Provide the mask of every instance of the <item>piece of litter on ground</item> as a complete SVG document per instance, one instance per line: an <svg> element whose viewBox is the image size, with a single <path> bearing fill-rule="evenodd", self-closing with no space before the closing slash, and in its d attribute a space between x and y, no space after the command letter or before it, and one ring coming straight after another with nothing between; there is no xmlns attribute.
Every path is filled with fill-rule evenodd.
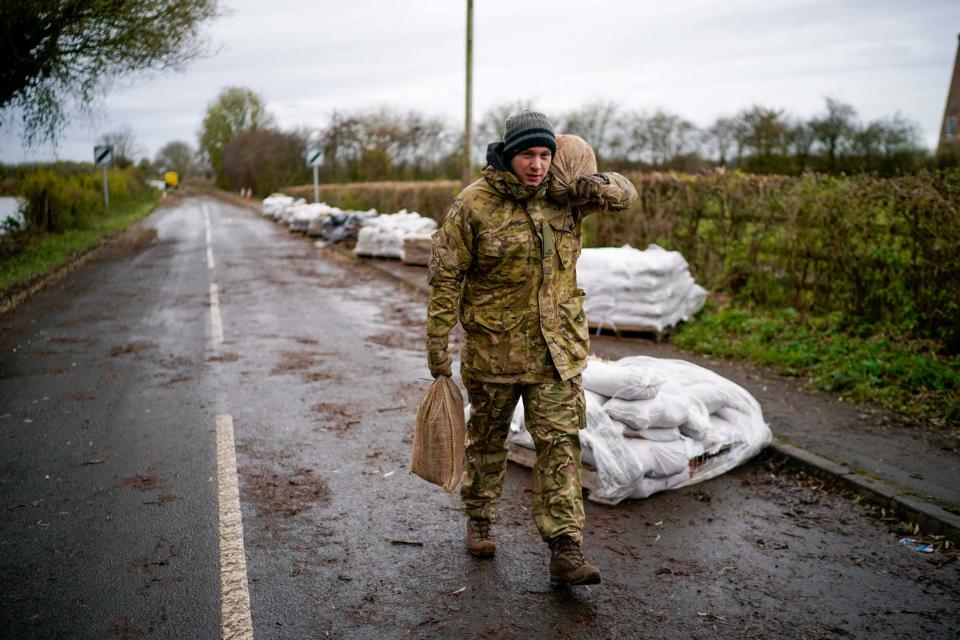
<svg viewBox="0 0 960 640"><path fill-rule="evenodd" d="M705 612L699 612L696 614L700 617L704 617L714 621L717 621L722 623L726 623L727 621L725 617L716 614Z"/></svg>
<svg viewBox="0 0 960 640"><path fill-rule="evenodd" d="M28 424L33 422L33 419L29 418L25 418L24 420L23 418L23 423Z"/></svg>
<svg viewBox="0 0 960 640"><path fill-rule="evenodd" d="M396 469L392 471L388 472L383 475L384 478L387 478L391 476L396 473Z"/></svg>
<svg viewBox="0 0 960 640"><path fill-rule="evenodd" d="M377 411L380 412L384 412L404 409L408 406L405 401L401 401L400 404L392 406L378 408Z"/></svg>
<svg viewBox="0 0 960 640"><path fill-rule="evenodd" d="M101 464L105 462L105 458L94 458L80 463L85 466L88 465L92 465Z"/></svg>
<svg viewBox="0 0 960 640"><path fill-rule="evenodd" d="M928 554L934 552L935 548L933 544L926 543L918 544L917 540L913 538L901 538L898 543L902 545L911 547L916 552Z"/></svg>
<svg viewBox="0 0 960 640"><path fill-rule="evenodd" d="M466 591L466 587L464 586L451 592L451 595L458 595Z"/></svg>
<svg viewBox="0 0 960 640"><path fill-rule="evenodd" d="M422 541L412 540L394 539L390 540L391 544L397 545L420 546L424 546L424 543Z"/></svg>

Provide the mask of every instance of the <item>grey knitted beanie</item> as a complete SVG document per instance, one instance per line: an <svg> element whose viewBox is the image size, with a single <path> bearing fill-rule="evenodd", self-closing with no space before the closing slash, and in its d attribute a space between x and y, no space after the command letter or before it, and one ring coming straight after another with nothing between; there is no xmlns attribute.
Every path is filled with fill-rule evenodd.
<svg viewBox="0 0 960 640"><path fill-rule="evenodd" d="M556 154L556 139L551 122L543 113L532 111L523 111L507 118L505 128L504 146L501 153L504 161L508 166L512 157L525 149L541 146L549 148L554 155Z"/></svg>

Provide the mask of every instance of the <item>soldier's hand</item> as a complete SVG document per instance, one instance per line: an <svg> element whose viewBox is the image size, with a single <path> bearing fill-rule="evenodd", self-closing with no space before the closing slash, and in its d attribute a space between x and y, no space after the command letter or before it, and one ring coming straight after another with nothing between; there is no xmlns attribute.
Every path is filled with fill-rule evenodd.
<svg viewBox="0 0 960 640"><path fill-rule="evenodd" d="M574 193L576 201L594 201L598 200L601 192L601 187L608 182L602 176L596 175L585 175L578 178L574 186Z"/></svg>
<svg viewBox="0 0 960 640"><path fill-rule="evenodd" d="M435 378L442 376L446 376L450 377L452 374L451 370L452 360L446 349L441 350L432 350L428 351L428 364L431 375Z"/></svg>

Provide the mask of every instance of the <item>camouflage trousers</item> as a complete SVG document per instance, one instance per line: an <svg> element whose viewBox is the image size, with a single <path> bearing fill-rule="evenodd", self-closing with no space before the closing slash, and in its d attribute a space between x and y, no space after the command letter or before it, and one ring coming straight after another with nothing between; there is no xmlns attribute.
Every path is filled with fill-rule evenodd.
<svg viewBox="0 0 960 640"><path fill-rule="evenodd" d="M585 402L580 375L570 380L530 384L495 383L464 379L471 407L465 451L465 473L460 495L469 518L494 521L496 502L500 497L505 477L507 458L507 438L510 422L518 401L522 396L526 427L536 444L536 461L533 471L533 518L544 541L564 533L579 541L585 520L581 487L581 452L578 431L586 426Z"/></svg>

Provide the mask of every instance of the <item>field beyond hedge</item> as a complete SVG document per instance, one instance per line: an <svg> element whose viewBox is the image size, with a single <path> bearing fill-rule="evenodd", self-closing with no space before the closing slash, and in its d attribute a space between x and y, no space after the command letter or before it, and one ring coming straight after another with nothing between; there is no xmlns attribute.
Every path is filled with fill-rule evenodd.
<svg viewBox="0 0 960 640"><path fill-rule="evenodd" d="M742 357L773 366L783 374L807 377L815 385L857 401L874 401L913 417L960 425L960 169L897 177L804 175L796 177L747 175L736 172L701 175L673 174L630 174L641 198L629 212L589 217L585 225L585 246L647 246L652 243L683 253L695 278L711 292L713 302L696 321L681 326L671 339L683 348L730 357ZM339 207L393 212L405 208L441 220L460 185L454 181L321 184L321 200ZM284 191L312 201L312 184Z"/></svg>
<svg viewBox="0 0 960 640"><path fill-rule="evenodd" d="M15 229L0 237L0 299L10 298L44 276L56 270L74 258L100 243L104 237L126 228L149 213L162 195L160 191L146 185L135 168L108 170L111 206L106 210L103 200L101 171L75 169L61 172L50 168L41 168L25 173L11 191L25 198L27 228Z"/></svg>

